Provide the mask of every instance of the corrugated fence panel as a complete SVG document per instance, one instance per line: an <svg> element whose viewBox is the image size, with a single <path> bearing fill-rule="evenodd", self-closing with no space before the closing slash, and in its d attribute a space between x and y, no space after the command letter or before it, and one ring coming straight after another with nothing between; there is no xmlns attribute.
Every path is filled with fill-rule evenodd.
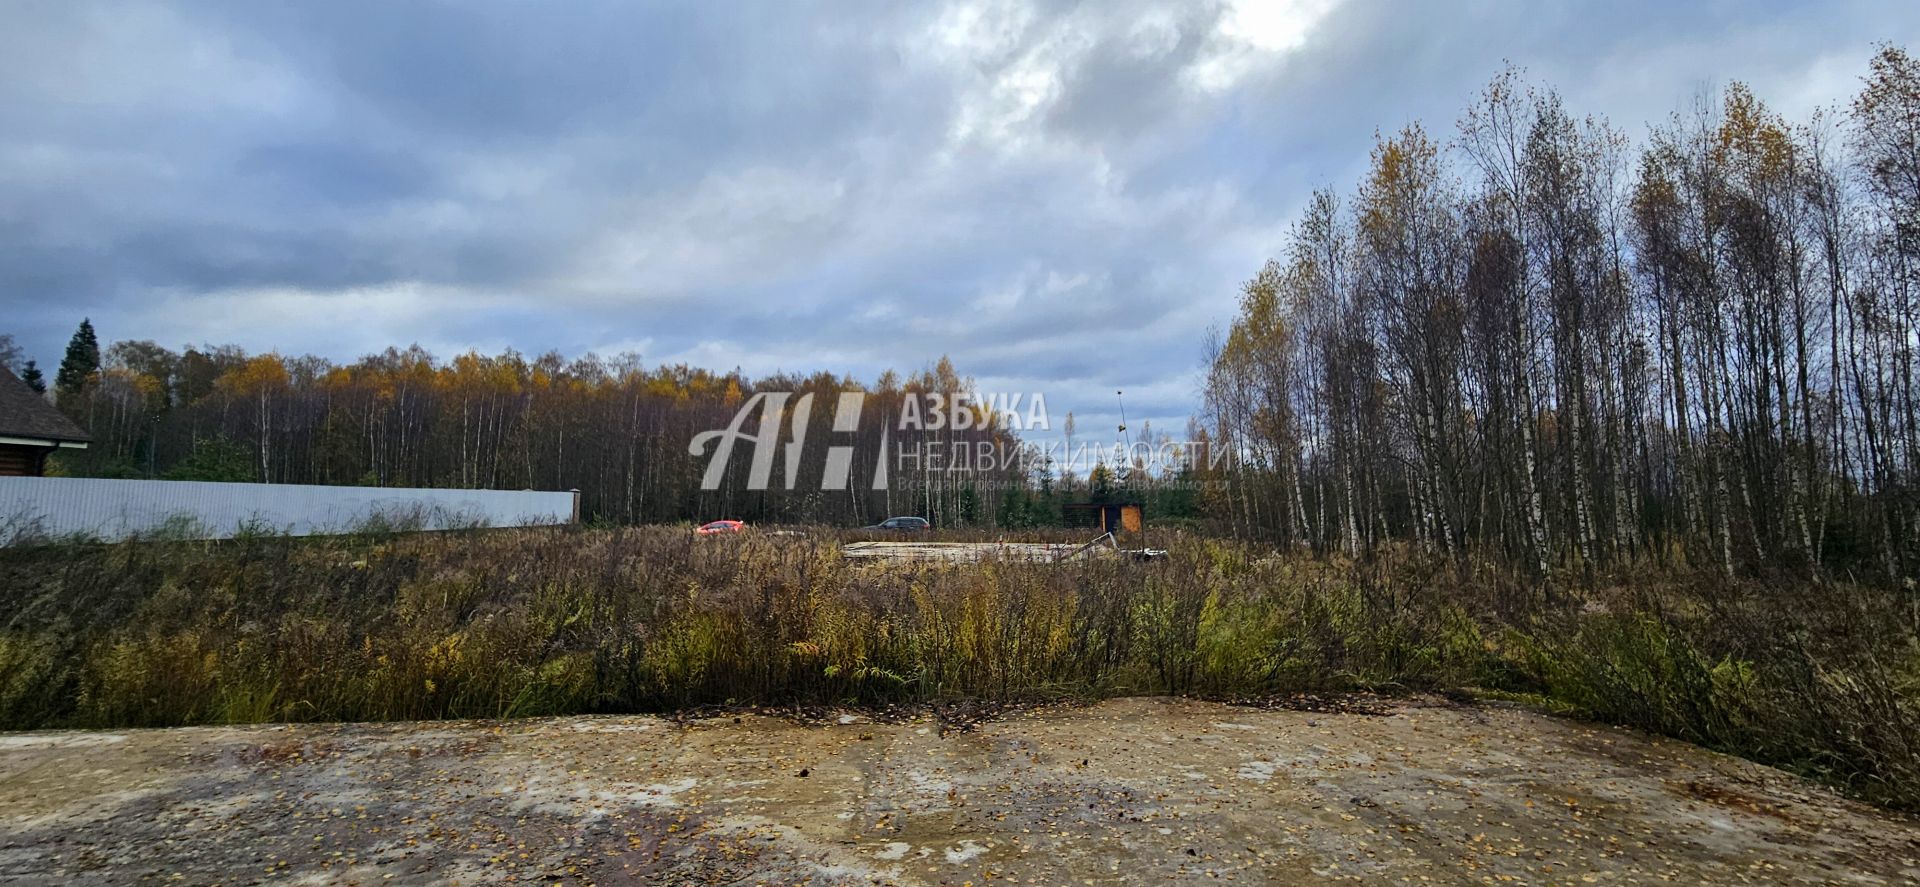
<svg viewBox="0 0 1920 887"><path fill-rule="evenodd" d="M246 531L306 535L346 532L376 524L405 529L442 529L487 526L497 527L568 523L575 519L575 493L561 492L391 488L71 478L0 477L0 543L27 539L83 535L108 540L153 533L192 538L228 538Z"/></svg>

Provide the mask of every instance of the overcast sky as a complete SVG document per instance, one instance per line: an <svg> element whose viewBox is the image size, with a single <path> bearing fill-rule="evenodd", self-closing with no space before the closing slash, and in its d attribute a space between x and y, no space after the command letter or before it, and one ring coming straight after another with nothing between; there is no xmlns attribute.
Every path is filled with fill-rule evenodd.
<svg viewBox="0 0 1920 887"><path fill-rule="evenodd" d="M1738 79L1793 117L1851 95L1877 40L1920 46L1920 4L1905 2L1730 3L1096 2L603 3L353 0L295 3L0 1L0 325L50 368L82 315L91 316L104 342L128 338L320 354L340 361L415 341L432 351L639 352L647 362L875 376L883 369L916 370L947 354L986 391L1045 393L1056 424L1073 409L1086 430L1109 423L1115 389L1126 389L1128 413L1177 432L1193 406L1205 332L1230 320L1238 284L1277 252L1288 222L1315 186L1352 187L1374 135L1417 119L1444 138L1470 96L1508 60L1635 135L1697 95Z"/></svg>

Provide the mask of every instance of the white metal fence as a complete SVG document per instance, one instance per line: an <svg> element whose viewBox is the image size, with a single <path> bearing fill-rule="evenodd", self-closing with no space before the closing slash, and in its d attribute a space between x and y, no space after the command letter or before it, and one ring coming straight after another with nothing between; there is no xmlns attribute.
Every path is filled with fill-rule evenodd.
<svg viewBox="0 0 1920 887"><path fill-rule="evenodd" d="M311 535L347 532L374 527L421 530L570 523L577 520L576 492L396 488L67 478L0 477L0 544L73 537L116 540L135 535L161 535L178 538L226 538L248 533Z"/></svg>

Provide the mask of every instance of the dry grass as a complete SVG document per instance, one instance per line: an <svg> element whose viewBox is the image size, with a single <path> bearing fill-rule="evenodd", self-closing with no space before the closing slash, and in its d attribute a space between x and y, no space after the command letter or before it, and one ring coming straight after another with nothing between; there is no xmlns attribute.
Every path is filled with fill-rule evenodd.
<svg viewBox="0 0 1920 887"><path fill-rule="evenodd" d="M1516 698L1665 733L1813 773L1879 802L1920 809L1920 652L1904 593L1849 586L1733 585L1702 576L1643 575L1585 594L1542 595L1498 571L1390 557L1362 565L1281 555L1251 545L1183 535L1164 540L1172 556L1155 562L864 564L838 556L839 533L696 539L680 527L375 534L333 538L63 545L0 552L0 728L111 727L296 720L373 720L669 710L707 704L880 704L1175 693L1217 697L1357 690L1453 690Z"/></svg>

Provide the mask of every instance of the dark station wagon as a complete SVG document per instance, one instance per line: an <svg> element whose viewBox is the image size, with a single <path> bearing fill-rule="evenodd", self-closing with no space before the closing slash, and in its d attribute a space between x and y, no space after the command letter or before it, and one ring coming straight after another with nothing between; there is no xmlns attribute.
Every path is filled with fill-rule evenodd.
<svg viewBox="0 0 1920 887"><path fill-rule="evenodd" d="M877 524L862 528L868 531L903 532L917 532L928 531L932 528L928 520L918 517L891 517Z"/></svg>

